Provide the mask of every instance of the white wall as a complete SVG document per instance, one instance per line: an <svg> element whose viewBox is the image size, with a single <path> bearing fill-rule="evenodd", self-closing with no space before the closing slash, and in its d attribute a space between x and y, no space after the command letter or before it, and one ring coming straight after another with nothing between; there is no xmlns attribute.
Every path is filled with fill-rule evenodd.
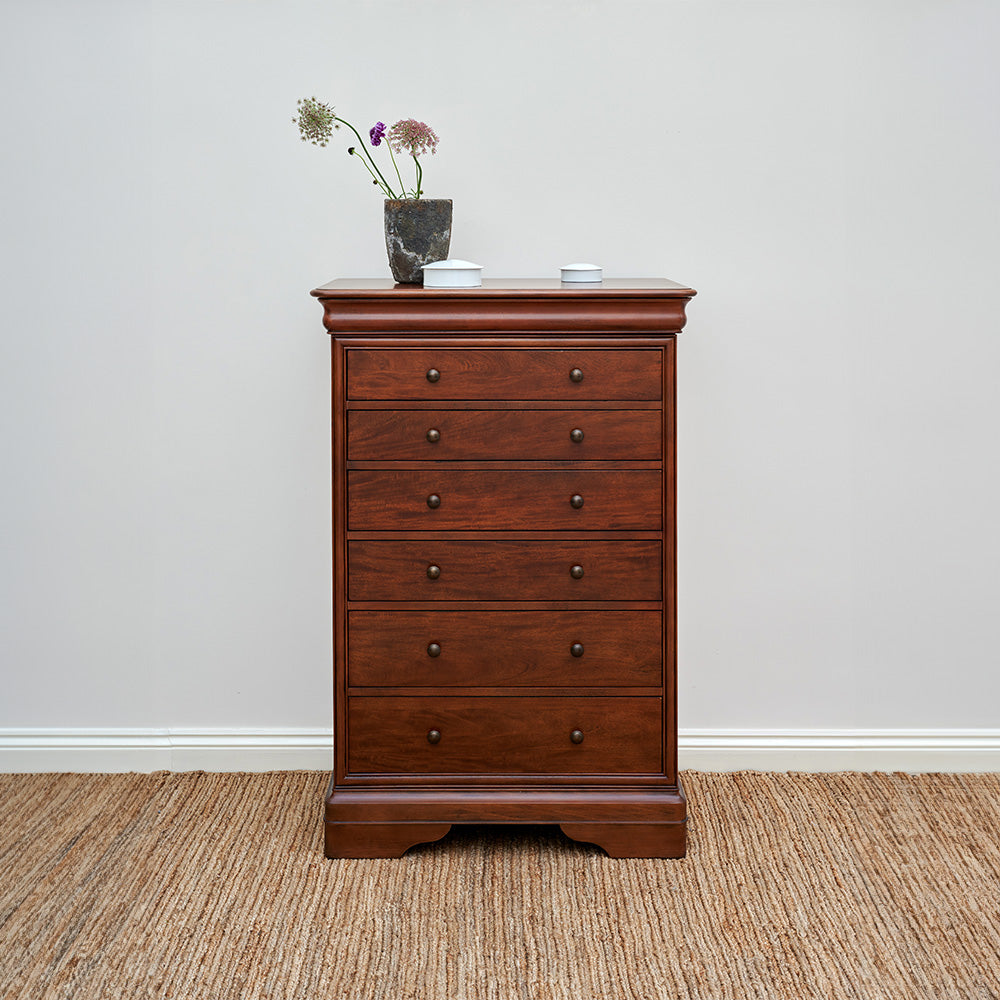
<svg viewBox="0 0 1000 1000"><path fill-rule="evenodd" d="M997 417L1000 345L991 294L1000 262L1000 136L998 130L1000 7L994 0L798 0L410 2L55 0L0 5L0 77L5 101L2 180L3 635L0 740L82 730L142 733L314 733L319 747L330 724L328 343L308 289L335 276L386 275L379 199L339 142L324 151L299 142L291 119L298 96L327 98L358 127L414 115L440 132L440 152L425 165L426 193L455 199L454 254L483 262L490 276L547 275L568 259L596 259L610 276L665 275L699 288L680 347L681 726L692 733L1000 731Z"/></svg>

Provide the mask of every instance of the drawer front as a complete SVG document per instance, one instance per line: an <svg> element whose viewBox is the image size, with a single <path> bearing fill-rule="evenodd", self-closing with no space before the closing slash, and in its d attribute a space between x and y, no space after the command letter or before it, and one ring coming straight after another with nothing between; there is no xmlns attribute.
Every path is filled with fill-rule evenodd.
<svg viewBox="0 0 1000 1000"><path fill-rule="evenodd" d="M660 611L604 611L394 612L358 611L348 614L348 684L361 687L564 686L660 686L662 678L662 644Z"/></svg>
<svg viewBox="0 0 1000 1000"><path fill-rule="evenodd" d="M605 400L660 400L662 392L661 353L659 349L609 350L573 349L547 350L523 349L353 349L347 352L347 398L380 400L470 399Z"/></svg>
<svg viewBox="0 0 1000 1000"><path fill-rule="evenodd" d="M348 526L354 530L467 530L548 529L635 530L661 530L661 473L657 471L452 471L440 467L429 470L351 471L348 475Z"/></svg>
<svg viewBox="0 0 1000 1000"><path fill-rule="evenodd" d="M348 416L348 460L523 460L660 460L662 442L662 413L658 410L525 410L503 411L477 410L350 410Z"/></svg>
<svg viewBox="0 0 1000 1000"><path fill-rule="evenodd" d="M662 703L659 697L616 697L582 698L544 697L467 697L455 696L397 697L353 696L348 703L348 771L354 774L405 773L430 774L591 774L658 773L662 771ZM580 743L572 740L574 730L583 735Z"/></svg>
<svg viewBox="0 0 1000 1000"><path fill-rule="evenodd" d="M355 601L408 601L453 600L518 601L543 600L658 601L662 599L662 549L660 541L520 540L426 540L353 540L348 545L348 598Z"/></svg>

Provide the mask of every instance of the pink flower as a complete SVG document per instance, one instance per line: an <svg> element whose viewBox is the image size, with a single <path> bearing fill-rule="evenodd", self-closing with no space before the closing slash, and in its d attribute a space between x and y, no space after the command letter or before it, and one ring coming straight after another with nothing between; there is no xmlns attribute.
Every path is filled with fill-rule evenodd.
<svg viewBox="0 0 1000 1000"><path fill-rule="evenodd" d="M406 153L416 158L427 153L434 154L439 140L435 132L427 125L414 119L404 119L395 123L387 133L387 139L393 151L397 153Z"/></svg>

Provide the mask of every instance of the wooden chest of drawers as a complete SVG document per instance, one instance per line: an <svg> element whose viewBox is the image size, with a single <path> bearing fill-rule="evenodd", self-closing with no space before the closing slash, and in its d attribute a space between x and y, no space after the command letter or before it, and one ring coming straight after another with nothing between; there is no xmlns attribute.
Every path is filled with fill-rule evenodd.
<svg viewBox="0 0 1000 1000"><path fill-rule="evenodd" d="M334 770L326 802L325 850L328 857L393 857L417 843L439 839L455 823L558 823L569 837L598 844L616 857L680 857L685 851L686 808L676 760L675 345L693 290L661 279L575 286L553 281L494 281L476 289L434 290L374 281L335 281L316 290L332 340L334 593Z"/></svg>

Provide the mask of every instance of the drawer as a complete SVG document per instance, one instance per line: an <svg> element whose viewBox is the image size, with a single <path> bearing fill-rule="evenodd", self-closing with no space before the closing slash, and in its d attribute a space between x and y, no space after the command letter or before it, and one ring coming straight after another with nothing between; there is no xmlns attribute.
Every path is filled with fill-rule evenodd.
<svg viewBox="0 0 1000 1000"><path fill-rule="evenodd" d="M348 685L361 687L562 686L660 686L662 678L662 642L660 611L600 611L509 611L473 612L456 611L356 611L348 614Z"/></svg>
<svg viewBox="0 0 1000 1000"><path fill-rule="evenodd" d="M599 698L415 696L394 697L354 696L348 702L348 772L355 774L401 773L482 774L589 774L658 773L662 771L662 700L657 697L603 697ZM583 734L578 744L570 736L576 730ZM438 742L429 742L433 730L440 734Z"/></svg>
<svg viewBox="0 0 1000 1000"><path fill-rule="evenodd" d="M519 460L660 460L662 440L662 413L658 410L524 410L502 411L478 410L351 410L348 415L347 451L349 460Z"/></svg>
<svg viewBox="0 0 1000 1000"><path fill-rule="evenodd" d="M467 529L496 530L522 529L661 530L662 475L659 471L597 471L593 470L523 471L461 471L438 467L431 470L350 471L348 475L348 527L355 530L458 530Z"/></svg>
<svg viewBox="0 0 1000 1000"><path fill-rule="evenodd" d="M430 399L645 400L660 400L662 393L661 351L657 349L607 350L576 348L553 350L517 349L354 349L347 351L347 394L349 399L422 400Z"/></svg>
<svg viewBox="0 0 1000 1000"><path fill-rule="evenodd" d="M429 539L425 540L355 540L348 543L348 599L355 601L418 601L441 600L524 601L536 600L659 601L662 597L662 548L659 540L480 540Z"/></svg>

